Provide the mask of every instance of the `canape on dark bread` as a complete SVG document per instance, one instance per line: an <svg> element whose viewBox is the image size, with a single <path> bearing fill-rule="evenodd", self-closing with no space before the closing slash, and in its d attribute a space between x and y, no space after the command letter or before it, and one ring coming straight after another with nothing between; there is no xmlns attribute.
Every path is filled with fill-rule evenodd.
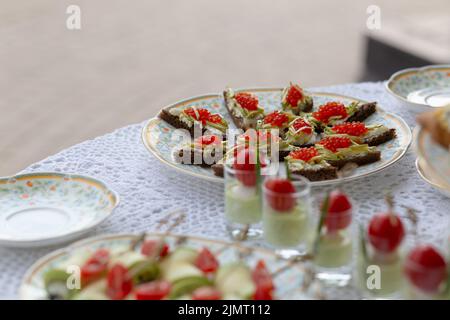
<svg viewBox="0 0 450 320"><path fill-rule="evenodd" d="M337 178L337 169L333 166L326 162L320 154L316 147L310 147L308 148L300 148L292 152L285 158L286 164L292 176L299 175L303 176L312 181L317 181L328 180Z"/></svg>
<svg viewBox="0 0 450 320"><path fill-rule="evenodd" d="M324 131L325 136L332 135L343 135L347 136L359 144L366 144L370 146L376 146L383 143L388 141L394 139L396 135L395 129L390 129L382 125L366 125L361 122L345 122L347 123L338 124L331 127L326 127Z"/></svg>
<svg viewBox="0 0 450 320"><path fill-rule="evenodd" d="M204 134L207 130L211 133L216 133L221 135L225 138L228 125L225 119L219 114L213 114L205 108L200 108L192 106L187 108L182 108L174 107L161 110L158 116L165 121L174 127L180 129L187 129L194 138L194 133L197 129L197 134Z"/></svg>
<svg viewBox="0 0 450 320"><path fill-rule="evenodd" d="M283 137L283 141L291 145L302 147L311 146L319 140L317 131L315 127L314 122L310 121L307 116L298 116L291 121Z"/></svg>
<svg viewBox="0 0 450 320"><path fill-rule="evenodd" d="M369 103L361 104L357 104L356 109L346 120L346 122L352 122L363 121L376 112L376 107L377 103L375 102L371 102Z"/></svg>
<svg viewBox="0 0 450 320"><path fill-rule="evenodd" d="M191 143L184 145L180 148L174 150L174 159L176 162L188 165L198 165L204 167L209 167L215 164L223 158L226 148L226 142L222 142L219 136L213 135L206 135L198 138Z"/></svg>
<svg viewBox="0 0 450 320"><path fill-rule="evenodd" d="M418 123L427 131L429 132L433 140L435 141L448 150L450 147L450 106L436 110L430 111L419 115L417 118Z"/></svg>
<svg viewBox="0 0 450 320"><path fill-rule="evenodd" d="M290 83L290 85L283 90L282 95L282 107L283 111L290 112L298 116L301 112L310 112L313 107L313 100L311 96L303 90L300 86L296 84Z"/></svg>
<svg viewBox="0 0 450 320"><path fill-rule="evenodd" d="M236 126L241 129L246 130L250 128L256 128L258 121L264 119L264 110L259 104L258 98L253 94L246 92L239 92L235 93L232 89L228 88L223 92L225 105Z"/></svg>
<svg viewBox="0 0 450 320"><path fill-rule="evenodd" d="M319 149L319 153L323 158L327 162L334 167L341 168L348 163L354 163L359 165L363 165L375 162L381 159L381 152L374 147L371 147L366 144L358 144L353 141L347 136L327 136L314 146Z"/></svg>
<svg viewBox="0 0 450 320"><path fill-rule="evenodd" d="M316 126L323 129L327 126L331 126L337 124L345 122L351 122L362 121L369 117L372 114L376 112L376 102L361 104L355 102L347 106L340 102L332 101L320 106L317 111L313 112L310 116L310 121L314 122Z"/></svg>

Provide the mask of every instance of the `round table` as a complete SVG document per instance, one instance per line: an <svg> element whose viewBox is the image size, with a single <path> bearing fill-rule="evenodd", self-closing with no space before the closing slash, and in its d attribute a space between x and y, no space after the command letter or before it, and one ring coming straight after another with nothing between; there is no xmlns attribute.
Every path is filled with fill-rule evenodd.
<svg viewBox="0 0 450 320"><path fill-rule="evenodd" d="M30 166L24 172L50 171L85 174L101 179L107 183L120 194L121 202L111 217L95 229L89 236L110 233L129 233L155 230L155 223L167 212L181 207L187 214L186 222L176 228L173 232L219 239L228 239L224 224L224 216L223 185L206 181L177 172L160 162L147 151L141 141L141 132L144 122L125 127L100 137L81 143ZM420 212L419 232L422 239L443 247L448 225L447 219L450 212L450 200L421 180L415 168L416 156L411 148L403 159L392 166L370 177L350 182L343 186L358 204L356 214L359 221L366 222L371 215L386 208L383 195L389 190L394 194L396 206L401 214L406 214L401 206L411 206ZM0 248L0 299L13 299L18 297L18 288L25 271L40 257L59 247L35 249L22 249ZM388 111L399 115L413 128L415 124L414 116L387 94L383 82L340 85L313 89L313 90L343 94L371 101L378 101L381 107ZM313 192L321 193L328 188L321 188Z"/></svg>

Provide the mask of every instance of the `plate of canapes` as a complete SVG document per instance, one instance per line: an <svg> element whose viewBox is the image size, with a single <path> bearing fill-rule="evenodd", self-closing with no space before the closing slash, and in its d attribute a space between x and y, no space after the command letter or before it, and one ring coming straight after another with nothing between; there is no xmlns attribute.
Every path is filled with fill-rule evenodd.
<svg viewBox="0 0 450 320"><path fill-rule="evenodd" d="M143 141L148 150L161 161L175 169L208 180L223 181L224 164L233 157L234 151L240 144L248 142L252 131L256 132L256 140L276 151L277 155L269 155L286 164L292 174L303 176L310 180L314 185L326 185L338 182L339 170L350 162L359 166L351 175L344 177L345 181L356 179L378 172L399 160L406 152L412 140L412 135L408 126L400 117L386 112L375 102L368 102L356 98L329 93L307 92L297 85L290 83L286 88L248 89L227 89L221 94L209 94L186 99L166 107L161 110L157 117L150 119L143 129L142 136Z"/></svg>

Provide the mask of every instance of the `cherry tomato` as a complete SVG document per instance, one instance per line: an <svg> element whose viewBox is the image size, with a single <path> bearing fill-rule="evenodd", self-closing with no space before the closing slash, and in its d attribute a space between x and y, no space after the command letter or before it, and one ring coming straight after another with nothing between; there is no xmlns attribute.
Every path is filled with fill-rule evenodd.
<svg viewBox="0 0 450 320"><path fill-rule="evenodd" d="M253 296L253 300L273 300L272 290L267 290L267 289L263 287L257 286L255 292Z"/></svg>
<svg viewBox="0 0 450 320"><path fill-rule="evenodd" d="M200 287L193 292L192 295L193 300L220 300L221 298L221 292L216 289L212 287Z"/></svg>
<svg viewBox="0 0 450 320"><path fill-rule="evenodd" d="M108 250L104 249L98 249L81 268L81 281L84 285L98 279L106 273L110 256Z"/></svg>
<svg viewBox="0 0 450 320"><path fill-rule="evenodd" d="M137 287L135 295L137 300L160 300L167 296L171 289L171 285L168 281L162 280L156 280L151 282L143 284Z"/></svg>
<svg viewBox="0 0 450 320"><path fill-rule="evenodd" d="M385 253L389 253L395 250L399 246L402 241L404 237L405 233L402 221L398 216L391 212L381 213L377 214L371 219L368 230L368 234L369 240L373 247L380 252Z"/></svg>
<svg viewBox="0 0 450 320"><path fill-rule="evenodd" d="M161 247L161 241L159 240L154 240L150 239L145 241L144 242L141 247L141 253L146 256L157 256L157 254L156 250L160 250L159 253L159 257L164 257L168 254L170 249L168 243L164 243Z"/></svg>
<svg viewBox="0 0 450 320"><path fill-rule="evenodd" d="M437 293L439 289L447 277L447 269L445 260L439 252L433 247L429 245L419 245L412 250L407 257L405 265L405 273L412 284L424 292Z"/></svg>
<svg viewBox="0 0 450 320"><path fill-rule="evenodd" d="M252 273L252 278L257 287L260 287L260 289L264 289L268 291L274 290L274 286L271 274L268 269L267 269L264 261L263 260L259 260L255 268Z"/></svg>
<svg viewBox="0 0 450 320"><path fill-rule="evenodd" d="M344 193L338 190L335 190L330 193L328 213L325 222L326 227L328 232L334 232L346 228L350 225L352 217L352 206L348 196Z"/></svg>
<svg viewBox="0 0 450 320"><path fill-rule="evenodd" d="M131 291L133 286L132 278L128 275L128 269L119 262L112 267L108 273L107 278L107 295L113 300L121 300L125 298Z"/></svg>
<svg viewBox="0 0 450 320"><path fill-rule="evenodd" d="M198 255L195 262L195 265L201 270L205 273L208 273L215 272L219 266L219 263L212 253L206 248L203 248L201 252Z"/></svg>
<svg viewBox="0 0 450 320"><path fill-rule="evenodd" d="M296 191L295 187L291 181L287 179L277 178L273 178L265 182L265 188L267 189L265 195L268 203L274 210L282 212L286 212L292 210L296 204L296 200L293 195Z"/></svg>

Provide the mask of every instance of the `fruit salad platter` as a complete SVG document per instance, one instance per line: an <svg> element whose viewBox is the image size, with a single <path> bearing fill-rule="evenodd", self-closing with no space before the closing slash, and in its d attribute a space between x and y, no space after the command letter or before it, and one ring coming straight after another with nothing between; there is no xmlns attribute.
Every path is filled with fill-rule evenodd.
<svg viewBox="0 0 450 320"><path fill-rule="evenodd" d="M229 129L240 129L242 133L235 141L245 140L249 129L256 129L259 135L271 135L269 144L276 143L279 151L279 160L285 163L293 173L306 177L316 185L324 185L337 182L338 171L348 163L356 163L359 167L352 176L345 177L346 181L366 176L384 169L399 160L406 153L412 138L410 129L402 119L395 115L384 112L376 102L366 102L355 98L325 93L307 92L297 85L292 83L282 89L245 89L235 90L228 88L221 95L213 94L186 99L162 109L157 118L151 119L143 129L142 137L145 145L158 159L175 169L202 178L217 181L223 181L223 162L230 158L231 150L237 146L226 139ZM176 129L183 129L192 139L180 139ZM274 128L277 133L272 134Z"/></svg>
<svg viewBox="0 0 450 320"><path fill-rule="evenodd" d="M264 300L281 299L304 299L313 297L303 285L307 279L305 269L299 264L293 264L276 258L274 254L268 250L248 248L235 243L228 243L200 238L181 236L165 233L158 234L154 233L145 235L108 235L82 241L46 256L34 264L24 278L20 291L21 298L26 299L126 300L191 299L195 300L244 299ZM70 268L80 268L80 284L68 290L67 281L71 274L66 271Z"/></svg>

